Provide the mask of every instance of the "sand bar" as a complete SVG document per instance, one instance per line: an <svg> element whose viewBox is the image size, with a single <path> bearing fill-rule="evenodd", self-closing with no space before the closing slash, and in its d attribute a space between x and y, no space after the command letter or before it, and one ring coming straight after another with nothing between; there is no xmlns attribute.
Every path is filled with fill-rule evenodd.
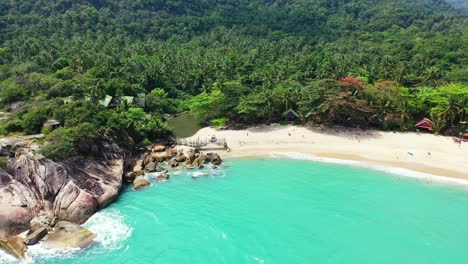
<svg viewBox="0 0 468 264"><path fill-rule="evenodd" d="M250 156L267 155L273 152L297 152L311 154L315 156L358 161L364 161L407 169L420 172L468 180L468 143L456 144L451 137L439 136L427 133L401 132L388 132L373 130L364 131L360 129L344 128L324 128L316 127L271 125L254 127L244 130L216 130L212 128L203 128L188 140L198 139L205 140L214 135L219 139L225 138L231 150L230 152L218 151L222 157Z"/></svg>

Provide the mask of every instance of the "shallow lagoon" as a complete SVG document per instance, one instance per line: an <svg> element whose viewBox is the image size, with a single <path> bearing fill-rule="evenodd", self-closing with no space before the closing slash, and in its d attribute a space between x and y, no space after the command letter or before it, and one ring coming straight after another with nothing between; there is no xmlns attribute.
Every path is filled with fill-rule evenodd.
<svg viewBox="0 0 468 264"><path fill-rule="evenodd" d="M125 190L118 201L89 220L86 226L98 234L98 242L88 249L78 252L59 252L54 256L38 247L32 248L30 254L32 263L314 263L468 263L468 223L468 191L465 187L449 186L425 180L420 180L367 169L335 164L290 159L256 158L229 160L227 168L203 171L206 176L196 171L177 171L170 181L163 184L154 182L149 188L136 192L129 188ZM195 180L190 176L199 175ZM4 254L0 260L6 261Z"/></svg>

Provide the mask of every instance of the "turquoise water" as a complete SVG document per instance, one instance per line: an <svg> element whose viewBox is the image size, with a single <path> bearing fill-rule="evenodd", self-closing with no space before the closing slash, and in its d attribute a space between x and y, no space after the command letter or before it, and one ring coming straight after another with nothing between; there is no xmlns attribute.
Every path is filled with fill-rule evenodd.
<svg viewBox="0 0 468 264"><path fill-rule="evenodd" d="M52 258L51 253L37 248L32 249L30 262L37 263L213 263L447 263L468 263L468 192L466 187L449 186L362 168L300 160L256 158L231 160L228 167L220 170L205 170L212 176L200 176L195 180L190 176L196 171L180 171L166 183L153 183L152 187L136 192L127 188L117 202L93 217L86 225L98 234L98 241L92 247L80 252L59 252Z"/></svg>

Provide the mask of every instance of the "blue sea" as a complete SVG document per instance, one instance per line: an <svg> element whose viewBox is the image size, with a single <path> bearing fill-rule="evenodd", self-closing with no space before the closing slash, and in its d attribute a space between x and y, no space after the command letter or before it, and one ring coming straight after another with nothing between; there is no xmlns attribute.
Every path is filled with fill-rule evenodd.
<svg viewBox="0 0 468 264"><path fill-rule="evenodd" d="M125 188L117 201L91 218L85 225L97 234L97 241L87 249L54 252L45 250L38 246L31 247L28 255L28 263L94 263L98 264L121 263L150 263L173 264L191 263L210 264L228 263L277 264L310 263L412 263L468 263L468 187L439 181L429 178L413 178L380 170L308 160L269 157L265 158L239 158L226 161L226 167L214 169L172 171L170 180L164 183L158 183L151 174L152 186L136 192L130 187ZM0 252L0 263L12 263L13 259Z"/></svg>

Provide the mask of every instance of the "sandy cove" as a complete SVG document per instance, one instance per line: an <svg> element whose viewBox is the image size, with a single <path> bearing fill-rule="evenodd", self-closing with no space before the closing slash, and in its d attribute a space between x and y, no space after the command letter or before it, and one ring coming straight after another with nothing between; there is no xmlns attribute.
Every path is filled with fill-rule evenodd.
<svg viewBox="0 0 468 264"><path fill-rule="evenodd" d="M216 130L212 128L203 128L193 136L186 139L192 140L196 139L205 140L214 135L219 139L225 138L231 151L217 151L222 157L251 156L266 155L273 152L297 152L311 154L322 157L359 161L364 161L391 166L437 175L468 180L468 143L456 144L451 137L439 136L427 133L401 132L388 132L373 130L364 131L359 129L343 128L323 128L317 127L272 125L254 127L244 130Z"/></svg>

